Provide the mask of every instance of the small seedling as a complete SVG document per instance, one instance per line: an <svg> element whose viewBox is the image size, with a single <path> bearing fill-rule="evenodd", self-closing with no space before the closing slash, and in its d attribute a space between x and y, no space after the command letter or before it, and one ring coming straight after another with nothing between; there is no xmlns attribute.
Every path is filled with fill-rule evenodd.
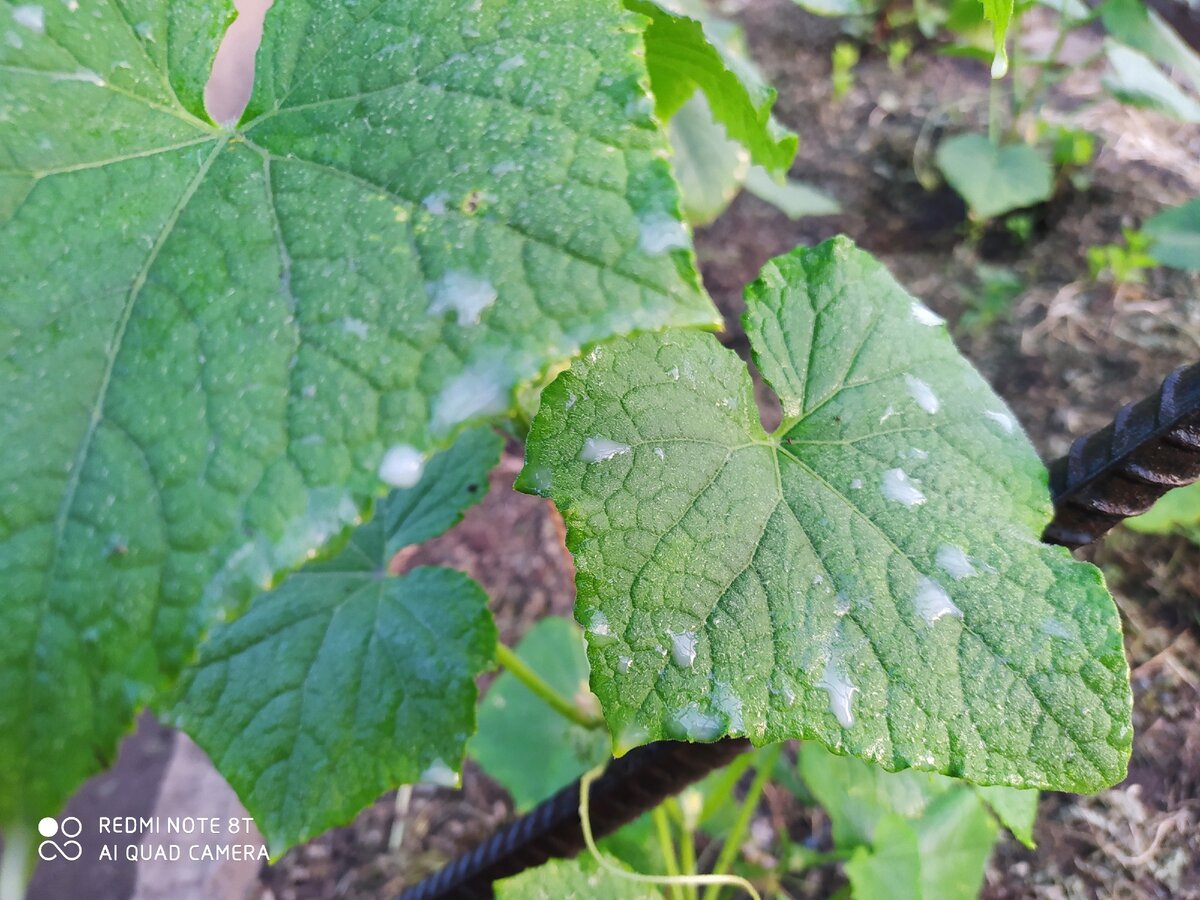
<svg viewBox="0 0 1200 900"><path fill-rule="evenodd" d="M860 52L857 46L849 42L840 41L835 45L831 56L833 95L835 102L844 99L854 85L855 80L853 70L860 60Z"/></svg>
<svg viewBox="0 0 1200 900"><path fill-rule="evenodd" d="M1150 254L1151 238L1143 232L1133 228L1123 228L1123 242L1088 247L1087 256L1090 277L1094 280L1106 278L1118 285L1144 284L1146 272L1158 265L1158 261Z"/></svg>

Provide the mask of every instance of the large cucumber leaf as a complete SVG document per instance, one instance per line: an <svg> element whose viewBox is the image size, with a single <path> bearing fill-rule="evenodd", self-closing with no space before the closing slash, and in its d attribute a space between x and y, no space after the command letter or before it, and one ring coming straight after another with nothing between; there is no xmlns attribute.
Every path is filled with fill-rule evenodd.
<svg viewBox="0 0 1200 900"><path fill-rule="evenodd" d="M1131 698L1117 612L1097 569L1038 539L1051 514L1045 469L1004 404L954 348L940 320L898 286L882 266L843 238L778 258L748 291L746 325L758 367L781 401L784 422L773 435L763 432L746 367L709 336L685 332L641 336L598 346L550 384L532 428L520 487L552 497L563 514L578 572L577 616L588 632L592 684L620 746L661 738L704 740L745 734L758 744L807 737L892 770L914 767L997 785L1095 791L1122 778L1131 744Z"/></svg>
<svg viewBox="0 0 1200 900"><path fill-rule="evenodd" d="M507 411L516 386L585 343L627 330L716 321L697 277L667 160L667 143L651 112L639 19L612 0L405 0L277 3L268 14L250 109L239 126L218 129L204 118L202 94L217 43L234 10L226 2L74 0L0 6L0 460L0 824L50 815L80 780L110 759L136 708L173 679L219 607L240 603L358 517L388 451L415 458L448 442L464 423Z"/></svg>
<svg viewBox="0 0 1200 900"><path fill-rule="evenodd" d="M377 516L352 534L349 544L332 560L311 563L285 579L278 588L255 599L245 616L216 627L180 680L178 698L166 711L166 718L192 736L234 788L261 829L274 857L297 843L347 821L386 790L419 779L424 771L448 773L458 768L475 723L476 677L493 661L496 634L483 589L460 571L421 567L397 578L387 574L388 561L403 547L438 535L485 495L488 472L498 459L502 441L488 429L475 429L433 459L416 486L389 494Z"/></svg>

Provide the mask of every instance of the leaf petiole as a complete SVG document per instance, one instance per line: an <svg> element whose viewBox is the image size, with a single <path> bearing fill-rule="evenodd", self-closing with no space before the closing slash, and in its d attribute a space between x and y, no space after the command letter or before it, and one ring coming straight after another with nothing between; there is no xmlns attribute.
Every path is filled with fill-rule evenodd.
<svg viewBox="0 0 1200 900"><path fill-rule="evenodd" d="M669 877L676 878L680 877L681 871L670 829L670 823L665 804L660 804L651 811L651 816L662 855L666 872ZM672 900L684 900L682 886L677 883L669 884Z"/></svg>
<svg viewBox="0 0 1200 900"><path fill-rule="evenodd" d="M587 714L573 702L562 695L531 668L510 648L502 643L497 642L495 656L496 661L520 681L533 693L561 715L578 725L590 729L598 729L604 726L604 720L600 717Z"/></svg>
<svg viewBox="0 0 1200 900"><path fill-rule="evenodd" d="M672 797L667 800L665 805L672 816L678 823L680 836L679 841L680 871L690 873L697 872L695 844L692 827L680 808L679 797ZM687 885L685 893L690 900L697 900L698 894L695 885Z"/></svg>
<svg viewBox="0 0 1200 900"><path fill-rule="evenodd" d="M723 846L713 869L713 874L722 875L729 871L740 850L741 844L763 791L774 770L784 744L778 743L762 753L762 762L758 767L734 824ZM704 894L704 900L716 900L721 887L714 884L707 888Z"/></svg>

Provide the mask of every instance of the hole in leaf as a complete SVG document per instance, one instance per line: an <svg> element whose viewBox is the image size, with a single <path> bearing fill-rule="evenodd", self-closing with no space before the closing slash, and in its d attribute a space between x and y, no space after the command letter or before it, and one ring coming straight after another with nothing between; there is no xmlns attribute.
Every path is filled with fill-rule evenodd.
<svg viewBox="0 0 1200 900"><path fill-rule="evenodd" d="M221 125L237 124L249 101L253 86L256 54L262 38L264 16L274 0L234 0L238 15L225 34L215 56L210 77L205 87L204 97L206 110L213 121Z"/></svg>

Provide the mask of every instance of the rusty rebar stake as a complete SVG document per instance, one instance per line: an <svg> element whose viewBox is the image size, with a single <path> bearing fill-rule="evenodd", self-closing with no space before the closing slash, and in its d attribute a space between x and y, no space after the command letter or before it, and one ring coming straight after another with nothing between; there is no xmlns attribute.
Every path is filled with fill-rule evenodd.
<svg viewBox="0 0 1200 900"><path fill-rule="evenodd" d="M1153 395L1122 408L1110 425L1076 439L1068 455L1050 464L1050 487L1056 515L1043 534L1044 541L1075 548L1094 542L1124 519L1144 513L1168 490L1200 480L1200 363L1175 369Z"/></svg>

